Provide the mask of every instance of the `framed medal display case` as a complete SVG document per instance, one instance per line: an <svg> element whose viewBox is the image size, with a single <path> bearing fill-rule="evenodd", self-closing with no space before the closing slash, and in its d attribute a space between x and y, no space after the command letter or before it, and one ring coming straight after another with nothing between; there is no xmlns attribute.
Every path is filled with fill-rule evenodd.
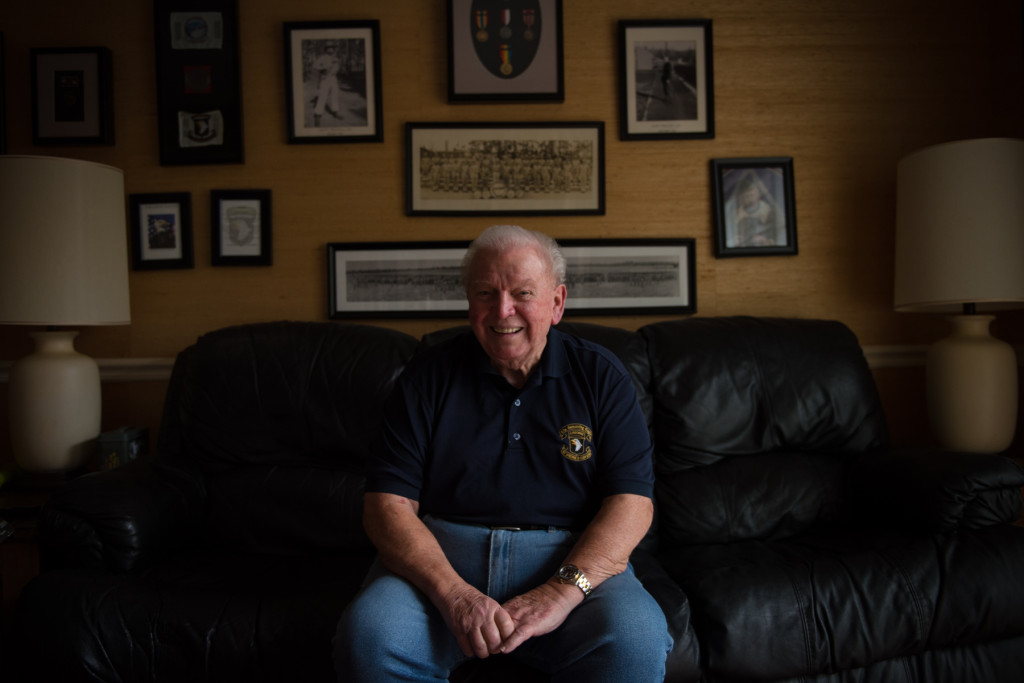
<svg viewBox="0 0 1024 683"><path fill-rule="evenodd" d="M503 0L448 0L448 98L450 102L499 101L564 101L563 45L562 34L562 0L523 0L511 4Z"/></svg>
<svg viewBox="0 0 1024 683"><path fill-rule="evenodd" d="M243 141L237 6L235 0L154 0L160 164L177 165L243 162Z"/></svg>
<svg viewBox="0 0 1024 683"><path fill-rule="evenodd" d="M33 145L61 144L114 144L113 109L113 83L111 51L105 47L84 47L80 48L32 48L31 53L32 121Z"/></svg>

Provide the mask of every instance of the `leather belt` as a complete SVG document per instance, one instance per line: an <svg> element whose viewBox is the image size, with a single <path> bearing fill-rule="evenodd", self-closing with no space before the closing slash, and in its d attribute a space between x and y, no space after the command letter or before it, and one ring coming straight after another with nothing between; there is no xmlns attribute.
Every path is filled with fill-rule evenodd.
<svg viewBox="0 0 1024 683"><path fill-rule="evenodd" d="M490 526L489 529L496 531L546 531L550 530L559 531L571 531L567 529L545 525L522 525L518 526Z"/></svg>

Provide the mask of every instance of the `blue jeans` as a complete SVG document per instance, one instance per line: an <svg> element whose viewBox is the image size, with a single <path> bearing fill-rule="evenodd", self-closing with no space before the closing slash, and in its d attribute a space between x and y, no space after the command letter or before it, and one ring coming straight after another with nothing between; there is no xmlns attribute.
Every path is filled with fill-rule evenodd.
<svg viewBox="0 0 1024 683"><path fill-rule="evenodd" d="M664 681L666 657L672 646L663 611L635 577L632 568L603 582L551 633L528 640L509 655L560 680L586 683ZM378 561L367 576L365 587L342 615L334 642L335 666L341 681L375 682L447 680L452 671L467 660L440 614L427 597L407 581L383 568ZM427 516L424 521L437 538L454 568L465 580L500 603L538 586L553 575L577 539L575 535L565 530L511 531L452 523Z"/></svg>

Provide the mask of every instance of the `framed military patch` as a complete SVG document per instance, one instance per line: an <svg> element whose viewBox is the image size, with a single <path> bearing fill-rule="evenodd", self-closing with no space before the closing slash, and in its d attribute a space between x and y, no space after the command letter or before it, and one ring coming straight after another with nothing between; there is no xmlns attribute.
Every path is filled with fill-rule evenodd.
<svg viewBox="0 0 1024 683"><path fill-rule="evenodd" d="M563 45L562 32L562 0L519 0L511 4L505 0L448 0L448 98L450 102L496 101L513 100L564 101Z"/></svg>
<svg viewBox="0 0 1024 683"><path fill-rule="evenodd" d="M272 265L271 190L211 190L211 264L215 266L236 265L247 265L266 266Z"/></svg>

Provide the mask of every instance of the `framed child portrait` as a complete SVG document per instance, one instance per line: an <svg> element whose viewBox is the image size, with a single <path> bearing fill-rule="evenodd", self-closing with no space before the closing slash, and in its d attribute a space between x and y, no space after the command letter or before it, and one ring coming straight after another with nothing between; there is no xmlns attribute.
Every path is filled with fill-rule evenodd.
<svg viewBox="0 0 1024 683"><path fill-rule="evenodd" d="M766 158L712 159L711 164L715 226L715 257L789 255L797 255L797 240L793 164L792 157Z"/></svg>

